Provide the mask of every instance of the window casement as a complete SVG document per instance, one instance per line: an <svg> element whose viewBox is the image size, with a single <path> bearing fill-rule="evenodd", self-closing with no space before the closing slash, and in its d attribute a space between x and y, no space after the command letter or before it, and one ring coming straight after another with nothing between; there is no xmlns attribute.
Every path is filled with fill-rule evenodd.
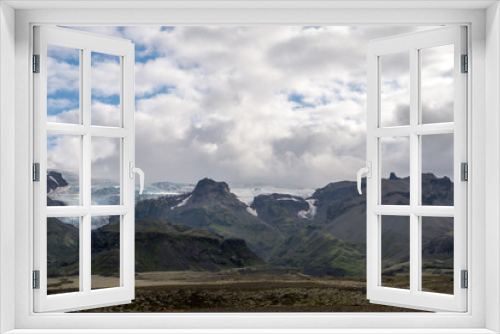
<svg viewBox="0 0 500 334"><path fill-rule="evenodd" d="M238 328L254 328L255 332L276 332L286 328L301 328L300 332L343 329L355 332L429 332L452 331L474 333L488 333L497 328L496 311L498 304L494 288L498 286L497 263L498 228L492 222L497 214L493 205L485 208L484 203L497 203L497 164L484 165L498 158L496 151L486 155L483 148L496 150L498 139L494 134L498 129L497 104L498 71L495 66L498 62L497 48L498 6L493 3L437 2L432 4L400 2L397 9L387 10L387 3L373 2L374 9L346 9L346 4L319 9L313 4L305 4L308 10L287 8L283 11L273 9L271 3L259 4L253 9L179 9L176 5L155 3L162 8L146 9L147 4L135 4L144 10L117 8L116 3L101 2L97 5L86 2L87 10L67 2L55 5L47 2L26 2L7 1L2 6L15 8L15 23L10 23L15 34L15 63L16 75L15 98L4 94L15 89L5 85L0 86L3 101L15 101L15 116L9 124L16 129L15 144L12 148L12 157L16 149L15 175L16 187L15 202L16 222L11 244L3 244L12 260L5 261L5 250L2 254L2 268L11 268L2 274L15 278L15 292L7 293L3 283L1 291L15 304L15 309L6 313L5 307L0 310L3 315L16 315L6 329L16 329L17 333L34 332L38 329L71 332L86 328L90 332L102 332L127 329L131 332L142 332L148 328L170 328L173 333L175 328L191 328L195 331L212 330L238 332ZM32 26L40 24L82 25L195 24L219 24L223 22L254 25L283 24L330 24L397 25L401 23L420 25L451 25L464 24L468 26L469 71L474 75L466 75L469 90L466 95L468 108L466 130L469 153L468 162L475 167L469 169L467 213L467 261L469 272L469 289L465 290L467 311L448 313L360 314L275 314L271 315L247 314L216 315L196 314L83 314L34 312L34 293L32 286L33 255L37 250L33 248L34 216L32 199L38 185L25 176L31 174L33 151L33 107L32 82L37 74L31 75L32 37ZM390 304L389 300L368 296L371 300ZM378 287L380 270L376 268L375 281ZM490 172L487 182L484 173L485 165ZM2 107L2 115L12 112ZM1 203L3 211L6 203L4 197ZM3 57L0 61L5 65L8 59ZM2 156L6 155L4 140ZM9 31L3 29L2 38ZM484 72L485 63L490 70ZM6 177L3 167L2 179ZM104 11L102 7L114 9ZM2 49L6 42L3 38ZM130 328L142 328L135 331Z"/></svg>
<svg viewBox="0 0 500 334"><path fill-rule="evenodd" d="M467 74L463 62L467 52L465 27L454 26L376 40L369 43L367 54L368 91L367 95L367 160L370 175L367 179L367 297L372 302L428 310L453 311L466 312L467 291L462 284L462 275L467 269L467 183L462 180L461 165L467 162L466 114L467 104ZM426 233L427 224L451 224L453 260L453 293L447 294L426 291L423 281L423 237ZM382 279L384 244L384 222L398 225L399 230L407 230L402 234L403 242L408 242L409 280L404 289L385 285ZM408 151L409 184L402 185L409 193L409 205L385 202L381 195L383 184L383 170L391 162L384 149L388 143L401 152ZM447 174L453 178L452 205L432 205L425 200L427 195L422 186L427 159L440 160L439 155L447 156L452 172ZM409 112L398 120L389 122L391 109L385 106L381 77L391 81L391 67L402 66L385 61L386 56L393 61L398 60L393 56L398 56L403 64L409 64L409 94L397 102L409 104ZM447 52L442 47L447 47L448 61L452 62L448 82L449 90L442 83L439 94L452 107L430 110L429 105L435 102L425 85L432 80L444 80L428 69L433 66L433 54ZM430 147L444 141L450 142L439 152L428 153ZM441 115L430 115L433 110ZM399 114L406 112L400 108ZM403 234L409 235L408 241Z"/></svg>
<svg viewBox="0 0 500 334"><path fill-rule="evenodd" d="M35 270L39 276L39 288L34 290L34 312L75 310L130 302L134 295L134 197L133 184L134 116L133 77L134 45L128 41L64 29L65 28L35 27L34 59L35 125L35 161L39 161L40 182L35 185ZM460 168L453 168L452 206L427 205L423 199L423 160L435 158L424 153L426 140L435 146L444 137L452 136L451 149L452 167L466 162L466 78L461 62L466 52L466 27L455 26L387 38L370 42L368 46L368 79L367 156L369 177L367 185L367 296L372 302L426 310L466 311L466 290L461 287L461 272L466 269L466 183L460 181ZM453 292L448 294L425 290L423 282L423 243L426 226L423 221L430 218L429 223L443 225L443 218L451 220L452 250ZM78 282L76 290L48 296L50 251L62 251L57 245L49 245L48 238L51 229L59 228L57 219L73 220L79 234L79 268L66 268ZM57 83L53 78L58 66L65 66L48 57L53 46L76 51L75 62L81 76L75 80L79 99L77 115L72 124L63 123L57 118L47 116L47 96ZM73 206L59 206L47 200L48 178L54 178L48 173L47 156L49 146L64 141L73 141L78 162L79 184L77 199ZM92 250L91 231L94 217L114 217L120 236L117 249L119 262L115 270L120 279L113 288L95 289L92 283ZM119 116L112 127L109 118L103 125L93 110L91 100L93 89L91 70L92 54L97 53L120 57L120 71ZM118 144L114 148L120 167L115 166L119 181L119 203L115 205L99 205L92 201L92 183L96 173L93 168L94 151L102 138L116 139ZM409 152L408 206L384 202L381 197L382 187L383 143L387 140L397 141L396 150ZM402 243L407 243L409 265L401 265L397 270L408 270L408 282L403 287L386 286L382 278L385 222L397 223L393 230L406 230L408 241L403 237ZM399 66L398 58L382 59L395 56L404 57L409 64L408 118L396 115L396 126L386 121L390 108L385 107L382 80L393 72L389 68ZM436 110L426 110L429 97L423 93L426 80L432 80L426 68L440 65L424 63L424 54L442 52L441 47L448 47L447 66L451 66L451 89L442 88L440 95L448 95L445 99L452 107L437 110L443 114L436 118Z"/></svg>
<svg viewBox="0 0 500 334"><path fill-rule="evenodd" d="M38 26L34 28L34 132L34 161L37 167L39 181L34 183L34 272L39 279L34 290L34 312L68 311L130 302L134 297L134 170L134 145L135 141L134 122L134 45L130 41L54 27ZM62 219L71 220L78 237L79 254L69 254L77 258L78 268L68 268L77 282L74 291L58 294L48 295L47 290L49 273L47 264L52 252L65 250L55 245L49 246L48 238L53 228L66 228L56 223ZM118 114L115 123L98 121L92 110L91 98L93 89L91 66L92 57L97 54L119 57L119 71ZM92 280L92 248L91 231L94 219L100 217L113 217L120 236L114 258L117 281L114 288L95 289ZM53 79L59 71L69 71L66 63L58 63L49 58L52 48L63 48L66 52L74 54L73 61L77 69L74 80L77 109L74 124L51 121L47 114L48 96L58 82ZM76 165L76 177L79 181L75 202L68 206L61 206L47 201L48 178L55 178L48 174L47 157L48 148L52 145L72 145L75 155L64 157L64 163ZM118 163L105 167L113 168L119 185L119 199L117 205L99 205L92 201L91 187L97 172L93 170L93 157L96 149L110 141L117 145L111 146ZM63 245L65 240L58 240Z"/></svg>

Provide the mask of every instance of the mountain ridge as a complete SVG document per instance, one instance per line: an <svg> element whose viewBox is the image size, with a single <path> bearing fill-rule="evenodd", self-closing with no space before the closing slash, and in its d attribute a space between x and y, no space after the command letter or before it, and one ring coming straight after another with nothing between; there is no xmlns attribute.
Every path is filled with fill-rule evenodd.
<svg viewBox="0 0 500 334"><path fill-rule="evenodd" d="M366 233L366 197L358 194L355 182L349 181L332 182L305 198L288 194L262 194L255 197L251 205L245 204L232 192L227 183L206 178L199 181L191 192L145 199L136 204L136 233L139 258L137 265L140 270L169 270L173 268L200 270L215 270L232 265L263 265L266 261L269 265L302 268L305 272L317 275L365 275ZM445 263L448 267L453 266L449 259L453 248L453 224L446 223L445 218L435 217L423 238L422 250L426 257L425 267L430 269L439 267L439 263ZM392 273L395 266L399 268L408 261L409 243L409 226L407 222L397 223L390 217L382 217L382 243L385 268L383 272ZM453 182L447 177L439 178L431 174L422 174L423 205L453 205ZM388 179L382 179L382 204L409 205L409 177L401 178L392 173ZM241 251L243 262L221 259L214 255L206 258L182 251L191 242L200 253L203 249L198 242L204 244L207 252L220 253L235 247ZM161 258L169 258L168 254L174 254L177 264L157 258L154 254L163 254ZM109 233L113 225L109 224L98 229L95 233ZM168 232L169 240L165 241L165 233L158 231L160 227ZM206 266L195 261L206 261ZM366 188L365 179L361 187Z"/></svg>

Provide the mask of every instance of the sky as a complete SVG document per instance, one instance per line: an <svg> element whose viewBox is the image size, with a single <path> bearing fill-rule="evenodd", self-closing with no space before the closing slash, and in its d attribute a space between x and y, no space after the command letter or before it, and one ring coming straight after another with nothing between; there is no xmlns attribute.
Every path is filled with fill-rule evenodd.
<svg viewBox="0 0 500 334"><path fill-rule="evenodd" d="M125 27L96 27L73 27L71 28L132 40L136 49L135 77L136 105L136 165L144 170L148 182L165 181L194 183L205 177L228 182L232 187L266 185L317 188L334 181L355 180L357 170L365 165L366 145L366 46L369 40L430 28L426 27L211 27L187 26L171 27L147 26ZM79 61L78 51L59 47L50 47L48 54L48 122L79 123L78 99ZM450 53L445 50L424 50L422 61L422 95L423 123L452 121L453 65L449 66ZM92 125L119 126L119 61L118 57L92 53ZM403 125L408 121L409 99L409 64L407 55L399 54L382 59L382 125ZM423 149L423 171L432 171L439 176L450 175L453 144L448 135L426 140ZM92 143L92 177L115 179L120 141L97 138ZM74 170L78 164L78 137L50 136L48 142L48 168ZM407 143L399 138L386 138L383 144L383 177L393 171L400 176L408 176L408 152L402 151Z"/></svg>

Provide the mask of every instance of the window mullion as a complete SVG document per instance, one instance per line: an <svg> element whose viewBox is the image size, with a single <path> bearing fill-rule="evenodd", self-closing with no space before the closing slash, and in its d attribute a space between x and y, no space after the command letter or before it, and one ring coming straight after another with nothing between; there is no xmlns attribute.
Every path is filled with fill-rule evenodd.
<svg viewBox="0 0 500 334"><path fill-rule="evenodd" d="M413 294L418 291L420 284L421 256L420 247L418 240L420 239L419 226L419 217L412 211L419 205L420 191L420 153L419 136L414 132L419 123L419 61L418 49L412 47L410 50L410 126L411 130L410 135L410 206L411 210L410 219L410 290Z"/></svg>
<svg viewBox="0 0 500 334"><path fill-rule="evenodd" d="M81 188L83 202L83 206L89 208L87 214L83 216L82 223L82 234L81 251L80 255L82 266L82 271L80 275L82 282L83 291L87 293L91 292L91 216L90 212L91 200L91 134L90 131L83 135L82 142L82 167L81 165L82 177ZM82 83L81 87L82 105L81 115L83 127L90 128L91 124L91 49L87 48L83 50L82 73Z"/></svg>

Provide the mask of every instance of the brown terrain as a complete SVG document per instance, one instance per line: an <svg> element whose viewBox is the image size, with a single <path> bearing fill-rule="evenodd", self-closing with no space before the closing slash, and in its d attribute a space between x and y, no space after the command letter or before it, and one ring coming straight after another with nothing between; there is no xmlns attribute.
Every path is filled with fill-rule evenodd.
<svg viewBox="0 0 500 334"><path fill-rule="evenodd" d="M298 273L271 273L257 269L247 269L243 270L227 270L218 272L194 271L156 272L137 273L136 278L136 297L130 304L94 309L82 312L291 312L416 312L415 310L372 304L366 298L366 282L364 277L314 277ZM446 293L452 293L452 277L448 275L424 276L423 285L430 291ZM50 279L49 288L51 293L64 293L78 290L77 277ZM94 290L116 285L117 277L92 276ZM384 286L404 288L408 277L402 276L384 277Z"/></svg>

